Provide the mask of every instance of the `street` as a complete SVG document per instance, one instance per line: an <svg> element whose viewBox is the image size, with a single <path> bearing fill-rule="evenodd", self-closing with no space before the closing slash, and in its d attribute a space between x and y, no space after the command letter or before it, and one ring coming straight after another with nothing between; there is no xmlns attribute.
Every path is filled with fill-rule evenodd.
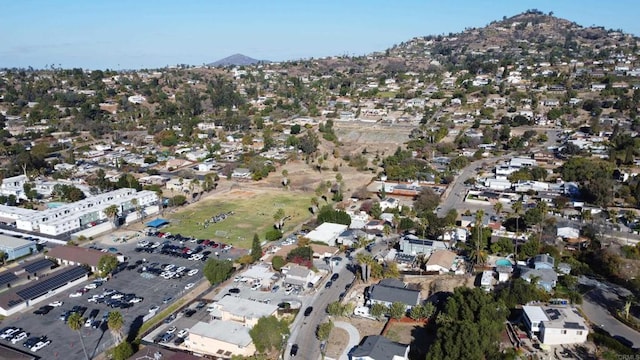
<svg viewBox="0 0 640 360"><path fill-rule="evenodd" d="M353 282L354 276L346 267L350 260L344 258L338 265L334 267L334 273L339 273L340 277L334 282L330 288L326 289L324 285L327 279L316 289L316 294L306 303L304 303L293 324L291 330L291 334L285 352L284 359L289 359L289 352L292 344L298 344L299 352L295 359L312 360L316 360L321 358L320 347L320 342L316 337L316 329L319 324L326 321L329 317L325 311L328 304L338 300L340 293L344 292L347 285ZM308 306L312 306L313 310L309 316L304 316L304 311Z"/></svg>

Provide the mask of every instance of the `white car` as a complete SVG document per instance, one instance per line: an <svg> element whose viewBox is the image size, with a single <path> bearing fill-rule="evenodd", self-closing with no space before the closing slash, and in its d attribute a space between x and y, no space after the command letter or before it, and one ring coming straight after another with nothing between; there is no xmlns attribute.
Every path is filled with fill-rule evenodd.
<svg viewBox="0 0 640 360"><path fill-rule="evenodd" d="M172 334L177 330L176 326L172 326L168 328L166 332L168 334Z"/></svg>
<svg viewBox="0 0 640 360"><path fill-rule="evenodd" d="M188 276L192 276L197 274L200 271L197 269L194 269L190 270L187 274Z"/></svg>
<svg viewBox="0 0 640 360"><path fill-rule="evenodd" d="M165 266L164 270L166 271L170 271L174 269L175 268L177 267L173 264L167 264L169 265Z"/></svg>
<svg viewBox="0 0 640 360"><path fill-rule="evenodd" d="M188 290L194 287L195 285L195 283L189 283L185 285L184 289L187 290Z"/></svg>
<svg viewBox="0 0 640 360"><path fill-rule="evenodd" d="M11 338L11 343L14 344L27 338L30 334L24 331L22 331L20 332Z"/></svg>
<svg viewBox="0 0 640 360"><path fill-rule="evenodd" d="M254 283L256 284L252 285L251 290L255 290L253 291L260 289L262 285L261 283Z"/></svg>
<svg viewBox="0 0 640 360"><path fill-rule="evenodd" d="M150 243L149 242L148 240L142 240L138 242L138 245L142 247L146 246Z"/></svg>
<svg viewBox="0 0 640 360"><path fill-rule="evenodd" d="M70 294L69 295L70 298L81 297L83 293L81 291L78 291L74 292Z"/></svg>
<svg viewBox="0 0 640 360"><path fill-rule="evenodd" d="M120 293L116 293L111 296L111 299L120 299L124 297L124 294Z"/></svg>
<svg viewBox="0 0 640 360"><path fill-rule="evenodd" d="M95 289L97 288L97 284L95 283L90 283L84 286L84 288L88 290Z"/></svg>
<svg viewBox="0 0 640 360"><path fill-rule="evenodd" d="M84 324L85 327L89 327L91 326L94 319L88 318L87 318Z"/></svg>
<svg viewBox="0 0 640 360"><path fill-rule="evenodd" d="M177 334L177 337L182 338L184 338L187 334L188 336L189 330L185 328L185 329L180 330Z"/></svg>
<svg viewBox="0 0 640 360"><path fill-rule="evenodd" d="M46 341L41 341L32 346L30 350L33 352L36 352L41 349L45 347L51 343L51 340L44 340Z"/></svg>
<svg viewBox="0 0 640 360"><path fill-rule="evenodd" d="M186 267L182 266L178 267L175 271L175 272L180 273L186 270Z"/></svg>
<svg viewBox="0 0 640 360"><path fill-rule="evenodd" d="M52 302L48 304L49 306L58 307L62 306L65 303L61 301L55 301L53 302Z"/></svg>
<svg viewBox="0 0 640 360"><path fill-rule="evenodd" d="M129 302L130 303L138 303L143 301L143 298L137 297L132 298Z"/></svg>
<svg viewBox="0 0 640 360"><path fill-rule="evenodd" d="M22 329L14 327L6 330L4 333L0 334L0 338L5 339L9 338L9 337L15 333L22 331Z"/></svg>
<svg viewBox="0 0 640 360"><path fill-rule="evenodd" d="M152 306L149 310L150 313L152 313L156 312L159 308L159 306L155 305L156 306Z"/></svg>

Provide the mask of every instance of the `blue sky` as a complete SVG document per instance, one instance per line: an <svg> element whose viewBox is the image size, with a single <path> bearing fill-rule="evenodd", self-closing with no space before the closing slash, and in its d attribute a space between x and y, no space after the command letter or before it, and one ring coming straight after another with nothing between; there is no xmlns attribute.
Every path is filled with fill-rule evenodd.
<svg viewBox="0 0 640 360"><path fill-rule="evenodd" d="M276 61L344 54L360 55L384 49L413 37L462 31L467 27L480 27L497 20L534 8L587 26L594 25L623 30L636 35L640 35L640 23L636 19L640 11L640 1L622 0L612 3L600 0L546 0L530 1L500 0L416 1L338 0L243 0L237 1L215 0L152 0L56 0L7 0L2 3L3 18L0 22L0 67L28 67L41 68L60 64L63 68L80 67L91 69L125 69L161 67L180 63L197 64L209 63L235 53L240 53L256 58Z"/></svg>

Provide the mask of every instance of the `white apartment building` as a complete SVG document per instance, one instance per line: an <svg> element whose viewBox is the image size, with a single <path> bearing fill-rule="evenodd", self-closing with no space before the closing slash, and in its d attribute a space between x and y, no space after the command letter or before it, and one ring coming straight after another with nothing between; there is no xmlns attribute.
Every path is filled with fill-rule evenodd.
<svg viewBox="0 0 640 360"><path fill-rule="evenodd" d="M28 177L24 175L19 175L17 176L11 177L3 179L0 185L0 195L8 196L13 195L18 199L27 199L26 195L23 188L24 184L28 182Z"/></svg>
<svg viewBox="0 0 640 360"><path fill-rule="evenodd" d="M147 215L157 211L157 207L154 211L150 206L156 204L158 200L157 194L152 191L138 191L128 188L123 188L57 207L48 209L42 211L30 210L0 205L0 217L7 219L15 220L16 227L21 230L32 231L54 236L80 229L84 226L93 222L106 219L104 209L112 205L117 205L120 214L133 210L137 206L145 210ZM137 205L133 205L135 198Z"/></svg>

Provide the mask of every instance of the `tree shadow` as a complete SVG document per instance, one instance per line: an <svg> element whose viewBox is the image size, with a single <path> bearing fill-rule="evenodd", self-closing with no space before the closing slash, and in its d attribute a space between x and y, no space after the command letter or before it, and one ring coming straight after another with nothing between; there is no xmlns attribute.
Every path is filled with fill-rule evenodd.
<svg viewBox="0 0 640 360"><path fill-rule="evenodd" d="M414 360L421 360L425 359L427 353L431 345L435 342L436 336L436 328L434 324L436 320L431 320L430 322L422 325L416 325L411 331L412 341L410 345L409 359Z"/></svg>
<svg viewBox="0 0 640 360"><path fill-rule="evenodd" d="M130 343L133 343L136 338L143 323L143 316L140 315L135 318L130 326L129 331L127 335L126 341Z"/></svg>

